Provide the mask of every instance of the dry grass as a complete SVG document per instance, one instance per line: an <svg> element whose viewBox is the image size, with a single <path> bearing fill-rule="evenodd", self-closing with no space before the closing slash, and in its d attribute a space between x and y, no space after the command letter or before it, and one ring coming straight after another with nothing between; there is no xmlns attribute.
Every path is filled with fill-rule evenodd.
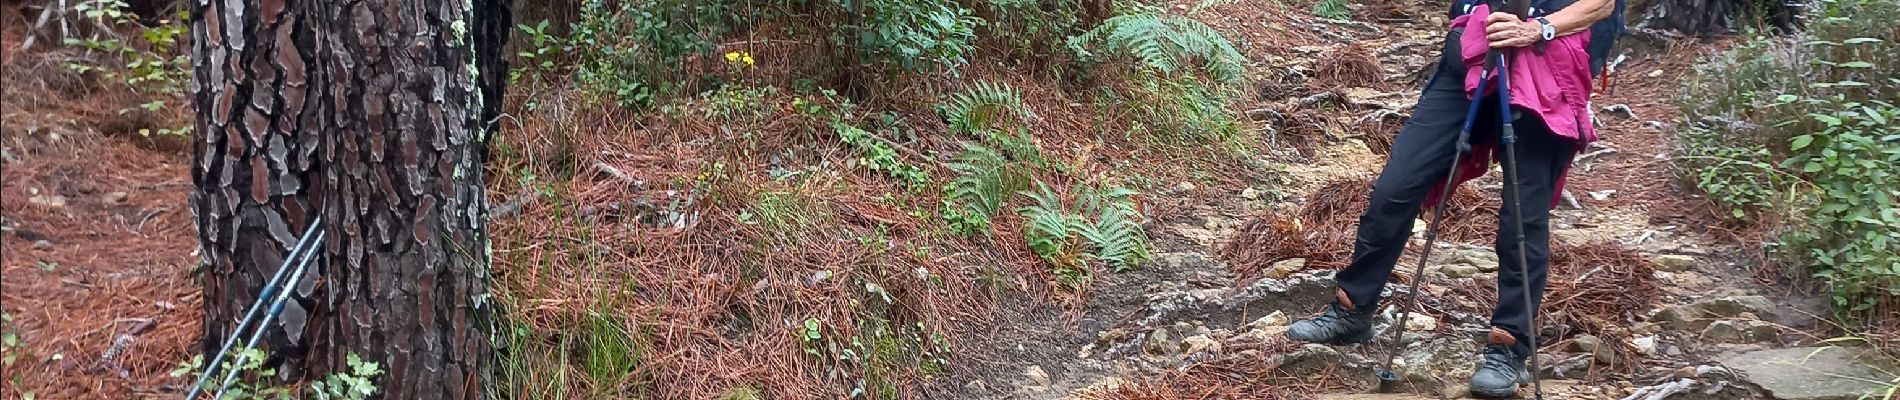
<svg viewBox="0 0 1900 400"><path fill-rule="evenodd" d="M1370 87L1384 83L1378 58L1363 46L1355 43L1331 51L1319 58L1315 65L1313 78L1309 82L1309 86L1315 90L1322 90L1349 87Z"/></svg>

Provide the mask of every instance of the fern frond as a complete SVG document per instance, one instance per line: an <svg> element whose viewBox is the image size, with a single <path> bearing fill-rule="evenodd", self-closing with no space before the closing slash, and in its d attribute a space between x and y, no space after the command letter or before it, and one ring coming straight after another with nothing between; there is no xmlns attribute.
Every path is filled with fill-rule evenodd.
<svg viewBox="0 0 1900 400"><path fill-rule="evenodd" d="M1024 195L1034 200L1035 204L1021 208L1017 211L1025 218L1024 237L1030 249L1040 256L1054 263L1067 253L1073 221L1063 208L1059 197L1045 184L1038 182L1038 191L1024 191Z"/></svg>
<svg viewBox="0 0 1900 400"><path fill-rule="evenodd" d="M1243 78L1247 60L1229 40L1204 23L1185 16L1145 13L1116 16L1105 21L1099 26L1081 35L1071 38L1069 45L1084 60L1093 59L1095 55L1089 48L1098 46L1104 52L1129 55L1145 67L1165 75L1171 75L1182 70L1184 65L1197 65L1212 78L1227 84L1237 83Z"/></svg>
<svg viewBox="0 0 1900 400"><path fill-rule="evenodd" d="M996 130L997 119L1006 113L1013 114L1019 118L1033 118L1033 114L1024 103L1021 94L1015 89L1004 83L985 81L979 81L962 91L952 95L943 106L944 117L953 132L976 133L988 133Z"/></svg>
<svg viewBox="0 0 1900 400"><path fill-rule="evenodd" d="M1114 188L1098 192L1089 192L1083 199L1085 211L1091 211L1096 219L1090 223L1079 223L1075 230L1094 247L1094 256L1120 273L1137 267L1151 258L1150 244L1140 221L1142 217L1133 205L1133 196L1139 192L1123 188Z"/></svg>

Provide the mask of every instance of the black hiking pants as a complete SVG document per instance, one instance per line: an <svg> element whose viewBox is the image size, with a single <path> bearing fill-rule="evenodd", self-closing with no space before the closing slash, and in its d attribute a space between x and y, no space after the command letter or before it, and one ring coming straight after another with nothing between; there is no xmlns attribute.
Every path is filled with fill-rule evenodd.
<svg viewBox="0 0 1900 400"><path fill-rule="evenodd" d="M1432 187L1443 184L1451 170L1457 140L1470 105L1463 89L1467 69L1458 57L1457 35L1450 34L1440 62L1412 115L1395 138L1386 165L1376 181L1365 212L1360 217L1351 265L1336 275L1338 285L1362 311L1373 309L1412 233L1415 218L1420 216L1423 200ZM1525 304L1524 290L1530 290L1535 301L1541 303L1549 264L1549 213L1555 184L1568 167L1575 153L1574 141L1552 133L1546 125L1527 112L1516 122L1519 200L1522 209L1531 284L1527 286L1521 277L1516 236L1516 219L1508 205L1500 207L1498 238L1495 244L1500 263L1497 306L1490 322L1517 337L1519 354L1528 355L1529 313L1535 306ZM1486 97L1474 125L1472 140L1495 142L1500 123L1496 97Z"/></svg>

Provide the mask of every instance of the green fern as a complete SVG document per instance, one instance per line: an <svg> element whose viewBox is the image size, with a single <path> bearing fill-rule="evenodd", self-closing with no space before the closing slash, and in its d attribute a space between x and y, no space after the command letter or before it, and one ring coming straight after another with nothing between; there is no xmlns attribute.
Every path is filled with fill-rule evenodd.
<svg viewBox="0 0 1900 400"><path fill-rule="evenodd" d="M990 221L1009 195L1023 189L1027 181L1027 172L1020 164L1012 162L993 149L978 144L965 142L963 150L948 167L958 173L958 177L946 185L943 216L955 233L966 235L978 232L988 232Z"/></svg>
<svg viewBox="0 0 1900 400"><path fill-rule="evenodd" d="M1171 75L1190 67L1198 67L1210 77L1224 84L1238 83L1243 79L1247 61L1232 42L1204 23L1184 16L1143 13L1117 16L1104 21L1101 25L1081 35L1070 38L1068 45L1082 60L1093 60L1101 58L1089 49L1097 46L1099 51L1111 54L1126 54L1132 56L1146 67L1166 75Z"/></svg>
<svg viewBox="0 0 1900 400"><path fill-rule="evenodd" d="M1071 228L1077 225L1066 212L1059 197L1045 184L1038 182L1038 191L1023 193L1036 203L1018 210L1025 217L1024 236L1029 248L1035 253L1059 267L1071 263Z"/></svg>
<svg viewBox="0 0 1900 400"><path fill-rule="evenodd" d="M988 81L979 81L963 91L953 94L948 101L941 106L944 117L953 132L980 134L987 136L991 133L1000 130L996 125L1005 113L1013 114L1019 118L1032 118L1033 114L1023 102L1021 94L1015 89L1006 84Z"/></svg>
<svg viewBox="0 0 1900 400"><path fill-rule="evenodd" d="M1351 11L1345 0L1321 0L1314 3L1312 10L1313 14L1319 17L1324 18L1338 20L1347 20L1352 18Z"/></svg>
<svg viewBox="0 0 1900 400"><path fill-rule="evenodd" d="M1074 270L1081 261L1077 256L1082 250L1077 248L1078 238L1088 241L1090 251L1086 256L1103 262L1117 272L1124 272L1138 267L1153 257L1150 243L1141 224L1142 215L1134 208L1133 197L1137 192L1127 189L1117 188L1100 191L1085 190L1080 198L1079 213L1072 215L1064 208L1059 197L1045 185L1038 182L1038 191L1024 193L1037 203L1018 210L1025 218L1025 239L1031 250L1051 263L1059 270Z"/></svg>
<svg viewBox="0 0 1900 400"><path fill-rule="evenodd" d="M1083 197L1085 213L1092 211L1096 218L1092 223L1083 223L1076 227L1081 236L1089 240L1094 249L1094 257L1105 262L1117 272L1123 272L1134 269L1151 258L1149 241L1139 221L1143 218L1133 205L1133 198L1138 192L1123 188L1113 188Z"/></svg>

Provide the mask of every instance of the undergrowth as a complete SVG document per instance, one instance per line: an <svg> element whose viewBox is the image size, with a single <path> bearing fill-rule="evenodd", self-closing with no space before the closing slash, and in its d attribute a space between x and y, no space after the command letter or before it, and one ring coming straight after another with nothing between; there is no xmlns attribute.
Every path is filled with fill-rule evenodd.
<svg viewBox="0 0 1900 400"><path fill-rule="evenodd" d="M1805 268L1832 288L1834 304L1848 317L1892 316L1900 296L1900 238L1892 234L1900 229L1900 192L1892 183L1900 179L1900 79L1900 28L1882 21L1900 17L1900 5L1889 1L1825 0L1806 32L1792 37L1758 37L1708 61L1686 85L1678 102L1690 122L1678 133L1677 158L1688 179L1733 218L1771 228L1780 239L1770 247L1780 262ZM1889 319L1875 318L1863 322L1893 324Z"/></svg>
<svg viewBox="0 0 1900 400"><path fill-rule="evenodd" d="M183 96L191 79L191 57L178 46L181 37L188 36L187 15L182 11L173 18L145 21L131 11L127 0L85 0L75 2L71 8L76 14L107 28L95 31L88 37L68 37L63 40L64 45L102 54L104 58L81 58L66 62L62 66L77 73L121 84L147 99L135 107L118 110L119 115L138 111L157 112L184 105ZM144 126L136 128L142 136L190 136L191 126ZM134 38L125 38L121 32L130 32Z"/></svg>

